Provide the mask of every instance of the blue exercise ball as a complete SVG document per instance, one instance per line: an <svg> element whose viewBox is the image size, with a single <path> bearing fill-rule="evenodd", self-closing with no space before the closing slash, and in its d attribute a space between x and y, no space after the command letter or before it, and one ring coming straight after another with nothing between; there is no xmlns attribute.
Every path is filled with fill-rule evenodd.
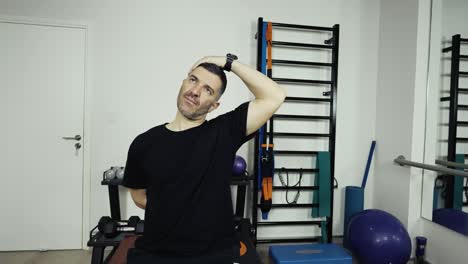
<svg viewBox="0 0 468 264"><path fill-rule="evenodd" d="M236 155L234 160L233 167L233 174L237 176L243 175L245 173L247 164L246 165L246 161L240 156Z"/></svg>
<svg viewBox="0 0 468 264"><path fill-rule="evenodd" d="M389 213L381 210L373 209L368 209L354 215L350 221L347 230L349 248L362 264L406 264L410 257L411 253L411 241L408 232L400 221L395 217Z"/></svg>

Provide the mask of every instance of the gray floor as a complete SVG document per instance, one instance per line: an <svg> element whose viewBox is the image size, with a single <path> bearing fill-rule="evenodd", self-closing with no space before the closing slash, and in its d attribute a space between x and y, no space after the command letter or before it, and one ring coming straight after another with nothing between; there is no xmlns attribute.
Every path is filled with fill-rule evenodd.
<svg viewBox="0 0 468 264"><path fill-rule="evenodd" d="M3 264L72 264L91 264L91 251L83 250L67 250L65 251L50 251L40 252L36 251L16 252L0 252L0 263ZM257 246L257 251L261 258L264 264L269 264L271 263L268 257L268 244L262 244Z"/></svg>
<svg viewBox="0 0 468 264"><path fill-rule="evenodd" d="M91 251L85 250L68 250L66 251L53 251L39 252L35 251L21 252L0 252L0 263L3 264L91 264ZM268 255L268 245L258 245L257 251L261 258L264 264L271 264ZM354 259L352 263L357 263ZM413 263L412 261L407 263Z"/></svg>
<svg viewBox="0 0 468 264"><path fill-rule="evenodd" d="M36 251L18 252L0 252L0 264L91 264L91 251L85 250L67 250L65 251L50 251L40 252ZM272 264L268 256L268 250L269 244L257 245L257 251L261 258L264 264ZM353 259L353 264L358 264L358 262ZM407 263L414 263L411 260Z"/></svg>
<svg viewBox="0 0 468 264"><path fill-rule="evenodd" d="M64 251L50 251L40 252L36 251L16 252L0 252L0 263L3 264L71 264L91 264L91 251L83 250L66 250ZM260 245L257 247L257 251L261 257L264 262L263 264L270 264L270 261L268 259L268 245Z"/></svg>
<svg viewBox="0 0 468 264"><path fill-rule="evenodd" d="M42 252L36 251L12 252L0 252L0 263L5 264L66 264L80 264L84 263L89 264L91 263L91 251L83 250L65 250L63 251L46 251Z"/></svg>

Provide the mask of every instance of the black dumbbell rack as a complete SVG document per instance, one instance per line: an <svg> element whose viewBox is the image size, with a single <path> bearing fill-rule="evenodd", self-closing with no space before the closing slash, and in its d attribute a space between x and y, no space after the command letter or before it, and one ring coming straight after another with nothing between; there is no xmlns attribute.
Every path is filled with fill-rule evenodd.
<svg viewBox="0 0 468 264"><path fill-rule="evenodd" d="M233 176L231 181L231 185L237 186L237 194L235 207L234 220L236 228L241 240L247 248L247 253L239 258L237 262L247 264L261 263L259 256L256 251L252 236L251 237L252 232L251 223L250 219L246 218L244 213L245 209L246 195L247 187L253 184L254 177L246 172L243 176Z"/></svg>
<svg viewBox="0 0 468 264"><path fill-rule="evenodd" d="M123 232L112 238L107 238L101 233L97 230L99 226L95 226L90 232L90 238L86 246L93 247L93 250L91 263L96 264L107 263L114 253L120 243L129 233L127 232ZM111 218L116 221L121 221L120 203L119 194L119 184L120 186L123 180L115 178L113 179L105 179L103 175L103 180L101 181L101 185L107 185L108 187L109 198L110 206ZM113 247L111 252L104 261L104 251L106 247Z"/></svg>
<svg viewBox="0 0 468 264"><path fill-rule="evenodd" d="M235 216L236 220L241 219L245 217L245 212L244 214L245 209L246 193L246 189L250 184L253 179L253 177L248 175L249 174L246 174L242 176L233 176L232 178L231 185L233 185L237 186L237 193L235 211Z"/></svg>
<svg viewBox="0 0 468 264"><path fill-rule="evenodd" d="M111 217L113 220L120 221L121 219L120 205L119 194L119 185L121 185L122 181L122 179L118 179L116 178L108 180L103 177L103 180L101 181L101 185L107 185L108 187L109 198L110 206Z"/></svg>

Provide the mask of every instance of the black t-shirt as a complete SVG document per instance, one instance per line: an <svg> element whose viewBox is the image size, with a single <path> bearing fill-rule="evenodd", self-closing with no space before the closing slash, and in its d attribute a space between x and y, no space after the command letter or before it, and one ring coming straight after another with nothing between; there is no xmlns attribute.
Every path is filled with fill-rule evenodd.
<svg viewBox="0 0 468 264"><path fill-rule="evenodd" d="M246 136L246 125L249 102L242 104L234 110L205 122L200 126L177 132L167 129L165 124L153 128L137 136L130 146L122 185L135 189L147 189L147 203L145 213L145 228L143 236L136 241L136 247L156 254L165 255L190 256L205 254L211 251L222 250L232 248L234 232L233 213L230 188L233 162L236 153L242 144L252 138L254 134Z"/></svg>

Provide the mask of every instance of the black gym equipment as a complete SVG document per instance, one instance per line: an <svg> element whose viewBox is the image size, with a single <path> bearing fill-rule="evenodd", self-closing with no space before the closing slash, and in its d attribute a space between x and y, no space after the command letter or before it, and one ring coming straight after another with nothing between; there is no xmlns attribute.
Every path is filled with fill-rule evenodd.
<svg viewBox="0 0 468 264"><path fill-rule="evenodd" d="M309 87L311 90L322 87L326 88L322 96L312 97L286 97L284 102L289 103L324 104L329 110L327 115L311 113L306 115L288 114L276 114L271 117L260 130L261 132L255 137L254 173L257 177L272 176L279 172L295 172L311 174L315 174L319 172L318 168L306 168L288 167L284 168L272 167L273 173L269 173L270 169L265 162L268 158L263 147L267 142L267 136L274 136L268 140L271 144L277 137L293 139L300 138L319 138L328 140L328 150L330 154L330 181L334 180L335 140L336 136L336 116L338 73L339 29L337 24L330 27L322 27L272 22L266 21L260 16L257 26L257 70L263 73L280 84ZM317 236L313 233L323 226L323 221L303 221L289 217L285 220L279 221L260 221L258 216L260 209L262 214L268 209L259 193L263 194L263 186L255 183L252 195L252 231L254 244L262 243L318 242L322 240L322 236ZM328 122L328 133L297 133L293 131L273 131L273 122L278 120L315 121ZM272 58L272 50L278 47L299 50L306 52L311 49L324 51L331 55L329 61L301 61L284 58ZM326 69L330 72L330 78L326 80L308 77L304 78L290 78L286 76L278 76L278 72L273 70L276 65L291 67L310 67ZM268 226L268 228L287 226L312 226L310 235L302 237L271 237L262 239L257 236L259 228ZM323 43L303 43L275 40L273 34L278 27L283 31L320 32L327 35L327 39L323 39ZM320 151L314 150L308 150L288 149L286 145L272 149L273 158L280 161L286 156L295 156L316 158ZM310 210L320 205L316 203L276 203L270 199L272 211L278 208L302 208ZM290 189L314 192L318 191L319 187L315 185L303 186L276 186L272 185L272 194ZM332 235L333 209L330 216L326 218L327 242L331 242ZM333 189L330 185L330 204L333 204ZM268 25L272 26L272 32L267 32ZM266 131L269 124L270 130Z"/></svg>
<svg viewBox="0 0 468 264"><path fill-rule="evenodd" d="M97 226L94 227L90 232L90 237L87 243L88 246L93 248L91 263L94 264L108 263L114 254L122 240L127 236L136 234L136 232L142 233L144 229L144 222L135 216L126 221L121 221L121 216L119 203L119 195L118 188L122 181L122 180L115 177L105 177L109 170L103 173L103 180L101 181L101 185L107 185L109 194L110 210L111 216L105 216L101 218ZM108 247L112 247L112 250L104 260L104 250Z"/></svg>
<svg viewBox="0 0 468 264"><path fill-rule="evenodd" d="M98 224L98 230L107 238L112 238L116 236L121 232L133 232L138 235L139 234L143 234L144 230L144 221L137 216L131 216L128 221L116 221L108 216L103 216L100 220Z"/></svg>
<svg viewBox="0 0 468 264"><path fill-rule="evenodd" d="M456 131L465 131L458 128L468 124L466 121L461 121L458 117L459 111L468 109L468 106L464 104L460 104L459 97L460 94L466 94L468 90L467 88L460 87L460 78L468 76L468 72L460 70L460 61L468 59L468 55L464 54L462 46L468 45L468 38L462 38L460 34L452 35L451 46L447 47L442 50L443 53L451 53L450 60L451 64L450 73L450 95L439 98L441 102L449 102L449 115L447 157L447 161L462 163L465 163L466 158L468 158L468 154L457 154L457 144L462 143L463 144L467 142L468 138L459 136L461 135ZM450 175L445 175L439 179L444 181L446 196L443 202L445 208L453 208L461 210L462 207L468 205L468 195L466 204L463 203L463 178ZM457 155L461 155L459 160L457 160Z"/></svg>
<svg viewBox="0 0 468 264"><path fill-rule="evenodd" d="M97 225L90 232L90 238L87 245L93 248L92 255L91 264L97 264L108 263L113 257L122 241L131 236L142 234L144 230L144 221L137 216L133 216L123 222L120 215L118 185L121 185L121 180L113 179L107 179L103 177L102 185L108 185L109 189L109 196L111 207L111 217L107 216L101 217ZM237 197L234 216L236 231L236 238L239 242L239 246L234 247L239 249L240 254L235 258L235 262L243 264L257 264L262 263L255 249L255 246L251 238L252 234L250 219L244 217L246 190L247 186L252 184L253 177L246 174L241 176L236 176L232 178L231 185L237 186ZM104 258L104 251L106 247L113 247L112 251Z"/></svg>
<svg viewBox="0 0 468 264"><path fill-rule="evenodd" d="M108 263L122 240L130 235L139 235L143 234L144 228L144 221L137 216L131 216L128 220L124 221L120 220L118 221L108 216L103 216L99 221L98 225L93 228L90 232L90 238L87 244L89 247L93 247L92 258L91 263L93 264ZM104 261L104 251L106 247L113 247L111 252Z"/></svg>
<svg viewBox="0 0 468 264"><path fill-rule="evenodd" d="M250 219L245 218L244 214L246 198L246 190L247 186L251 186L252 184L256 184L253 177L247 174L243 176L237 176L232 178L231 185L237 186L237 198L236 202L234 220L236 227L236 239L239 240L239 244L240 250L239 259L235 259L234 262L242 264L258 264L262 263L258 254L256 250L254 242L252 239L253 235L252 231L252 227Z"/></svg>

